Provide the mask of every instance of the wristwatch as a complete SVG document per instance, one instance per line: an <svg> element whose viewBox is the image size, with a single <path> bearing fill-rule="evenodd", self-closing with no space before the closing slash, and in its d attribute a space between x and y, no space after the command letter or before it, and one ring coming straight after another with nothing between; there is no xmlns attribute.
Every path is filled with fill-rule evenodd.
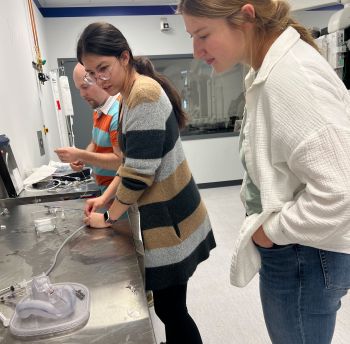
<svg viewBox="0 0 350 344"><path fill-rule="evenodd" d="M110 216L108 209L104 214L104 221L109 224L113 224L117 222L118 220L119 219L113 220L111 219Z"/></svg>

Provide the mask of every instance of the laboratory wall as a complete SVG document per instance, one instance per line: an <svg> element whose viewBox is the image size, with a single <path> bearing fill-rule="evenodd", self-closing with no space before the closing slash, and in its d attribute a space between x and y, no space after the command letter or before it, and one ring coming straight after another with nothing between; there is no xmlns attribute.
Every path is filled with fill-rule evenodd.
<svg viewBox="0 0 350 344"><path fill-rule="evenodd" d="M45 18L45 30L47 42L48 60L50 68L57 68L57 58L69 58L74 57L76 53L75 49L77 40L84 28L90 23L98 21L106 21L116 26L123 32L130 44L133 50L135 55L157 55L180 54L192 54L192 41L185 29L181 15L174 15L166 16L172 30L168 32L160 32L160 20L161 16L150 16L121 16L99 17L53 18ZM293 13L296 19L308 27L326 27L330 16L335 12L331 11L297 11Z"/></svg>
<svg viewBox="0 0 350 344"><path fill-rule="evenodd" d="M134 55L157 55L180 54L188 54L192 53L192 42L189 35L186 31L181 16L177 15L166 16L172 30L167 32L160 32L160 16L148 15L150 16L122 16L100 17L55 18L45 18L45 24L49 56L49 63L51 68L57 67L57 58L71 58L76 56L76 43L83 29L90 23L100 21L105 21L111 23L121 30L127 39L133 51Z"/></svg>
<svg viewBox="0 0 350 344"><path fill-rule="evenodd" d="M41 156L37 136L37 130L43 133L44 119L44 112L49 105L50 95L49 85L41 86L37 79L37 75L32 66L32 62L35 56L33 39L26 0L13 0L9 1L0 1L0 38L2 49L0 55L1 76L0 91L0 134L5 134L9 137L11 146L22 176L27 172L49 161L49 150L47 137L43 134L44 147L47 154ZM41 48L44 55L46 52L43 18L39 12L34 8L37 21L37 29ZM50 129L53 133L57 131L55 127Z"/></svg>
<svg viewBox="0 0 350 344"><path fill-rule="evenodd" d="M57 156L54 152L55 149L61 146L61 140L59 134L58 123L55 108L57 106L54 100L51 84L51 79L43 85L39 84L39 93L43 124L47 129L48 131L45 136L45 141L47 146L46 153L46 161L57 160ZM48 61L49 50L50 48L47 43L48 41L46 33L46 18L43 17L35 5L34 7L36 18L36 24L40 43L40 47L42 58ZM47 61L44 67L44 72L49 76L50 68L49 64Z"/></svg>
<svg viewBox="0 0 350 344"><path fill-rule="evenodd" d="M331 15L335 13L334 11L295 11L293 14L294 16L299 22L307 27L312 28L314 27L320 29L326 28L328 26L328 22L331 16Z"/></svg>

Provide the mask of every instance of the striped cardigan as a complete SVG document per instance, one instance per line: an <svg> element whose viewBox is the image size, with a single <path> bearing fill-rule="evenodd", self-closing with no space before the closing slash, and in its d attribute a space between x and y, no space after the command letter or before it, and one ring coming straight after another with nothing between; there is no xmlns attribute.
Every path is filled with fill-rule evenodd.
<svg viewBox="0 0 350 344"><path fill-rule="evenodd" d="M121 203L128 204L138 203L139 208L142 234L145 250L146 290L159 290L174 285L186 283L195 270L198 264L208 258L210 250L216 246L208 215L188 166L181 143L177 121L171 104L166 94L156 81L146 76L139 76L136 80L128 98L123 100L122 111L122 129L119 133L120 137L119 143L125 157L124 164L119 168L118 173L122 180L118 188L116 196Z"/></svg>

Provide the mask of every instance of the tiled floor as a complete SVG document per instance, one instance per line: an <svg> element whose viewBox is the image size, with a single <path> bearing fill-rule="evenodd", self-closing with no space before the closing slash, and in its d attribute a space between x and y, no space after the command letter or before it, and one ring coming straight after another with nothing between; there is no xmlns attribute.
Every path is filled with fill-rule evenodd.
<svg viewBox="0 0 350 344"><path fill-rule="evenodd" d="M239 199L239 187L228 187L223 188L200 190L208 209L218 246L212 253L210 258L199 266L189 283L188 298L188 306L190 313L195 320L201 332L204 344L266 344L270 343L264 323L259 297L257 276L247 287L241 289L233 287L229 284L229 269L233 245L244 215L244 210ZM333 344L350 344L350 297L346 296L343 301L343 306L339 313ZM152 307L151 315L158 343L165 340L163 325L156 316Z"/></svg>

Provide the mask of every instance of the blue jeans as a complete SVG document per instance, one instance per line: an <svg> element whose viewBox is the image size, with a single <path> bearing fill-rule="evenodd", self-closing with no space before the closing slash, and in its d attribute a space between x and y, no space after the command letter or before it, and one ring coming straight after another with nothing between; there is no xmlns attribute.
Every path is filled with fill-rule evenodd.
<svg viewBox="0 0 350 344"><path fill-rule="evenodd" d="M350 255L321 250L305 246L295 245L280 246L276 245L270 249L261 248L257 246L261 256L262 264L260 272L260 293L265 321L270 338L273 344L331 344L336 321L336 314L341 305L341 298L346 294L350 284Z"/></svg>

